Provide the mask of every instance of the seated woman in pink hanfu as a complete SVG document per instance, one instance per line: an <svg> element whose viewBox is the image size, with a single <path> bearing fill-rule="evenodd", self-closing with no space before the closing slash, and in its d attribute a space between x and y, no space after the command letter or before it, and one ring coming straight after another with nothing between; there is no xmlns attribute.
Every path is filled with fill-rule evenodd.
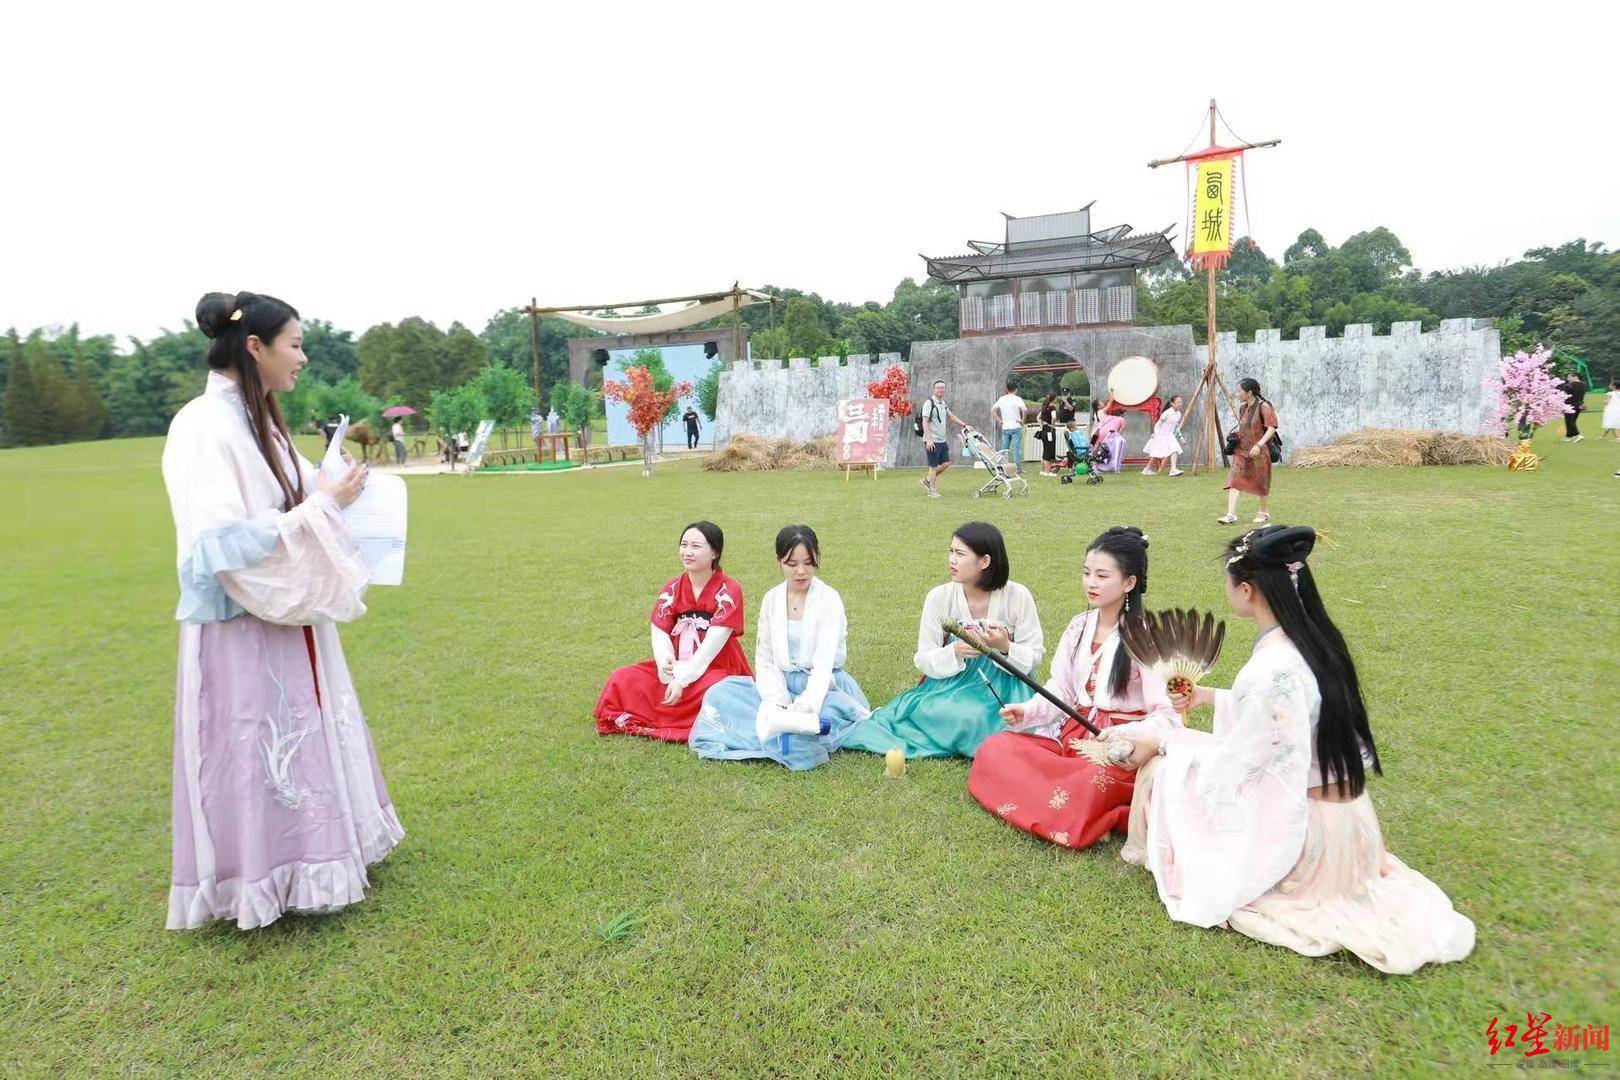
<svg viewBox="0 0 1620 1080"><path fill-rule="evenodd" d="M1083 849L1111 832L1125 834L1135 773L1115 765L1090 761L1081 754L1092 734L1039 695L1025 703L1008 705L1001 713L1010 730L989 736L978 749L968 779L968 792L985 808L1021 830L1063 846ZM1083 578L1090 609L1074 618L1056 647L1047 689L1105 732L1162 732L1181 724L1159 676L1131 659L1117 631L1120 619L1140 615L1147 581L1147 540L1137 528L1115 526L1096 538L1087 551Z"/></svg>
<svg viewBox="0 0 1620 1080"><path fill-rule="evenodd" d="M295 451L274 394L291 390L305 362L298 312L280 300L264 295L211 293L198 304L195 323L211 343L205 392L185 405L171 423L161 461L178 540L180 650L173 761L173 863L167 925L183 930L224 919L246 930L274 922L286 912L327 913L364 899L370 865L383 858L405 835L387 791L334 625L361 617L369 574L341 514L365 484L365 466L353 465L340 480L327 480Z"/></svg>
<svg viewBox="0 0 1620 1080"><path fill-rule="evenodd" d="M1384 973L1407 974L1427 964L1461 960L1474 948L1475 927L1434 883L1387 851L1365 784L1367 768L1382 773L1351 654L1325 610L1306 562L1316 535L1309 527L1265 526L1234 540L1226 553L1226 595L1235 615L1255 621L1261 634L1231 690L1199 689L1174 699L1179 707L1212 705L1215 710L1213 734L1184 728L1119 736L1129 740L1127 761L1139 767L1123 859L1149 868L1171 918L1202 927L1225 926L1257 939L1315 957L1347 949Z"/></svg>

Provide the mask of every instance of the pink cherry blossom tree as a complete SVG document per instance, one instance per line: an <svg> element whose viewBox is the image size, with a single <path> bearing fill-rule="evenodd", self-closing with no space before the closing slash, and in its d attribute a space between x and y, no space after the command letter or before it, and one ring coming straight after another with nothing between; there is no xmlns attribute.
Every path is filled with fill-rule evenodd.
<svg viewBox="0 0 1620 1080"><path fill-rule="evenodd" d="M1532 353L1522 351L1500 358L1498 376L1483 379L1483 387L1493 396L1495 412L1485 427L1488 434L1506 435L1510 421L1515 426L1521 439L1530 438L1536 428L1572 410L1552 371L1553 359L1551 351L1540 345Z"/></svg>

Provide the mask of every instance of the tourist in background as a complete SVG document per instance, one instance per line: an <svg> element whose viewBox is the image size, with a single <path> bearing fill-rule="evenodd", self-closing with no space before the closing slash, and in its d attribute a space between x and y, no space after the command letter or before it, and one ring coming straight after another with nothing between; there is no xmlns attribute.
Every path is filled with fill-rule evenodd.
<svg viewBox="0 0 1620 1080"><path fill-rule="evenodd" d="M1560 386L1570 406L1570 411L1564 414L1566 433L1565 439L1569 442L1579 442L1583 437L1578 429L1579 416L1585 408L1586 385L1577 372L1572 370L1568 377Z"/></svg>
<svg viewBox="0 0 1620 1080"><path fill-rule="evenodd" d="M1253 377L1240 380L1237 394L1239 405L1238 425L1228 438L1236 443L1228 450L1230 461L1227 487L1228 497L1226 515L1216 520L1219 525L1235 524L1239 492L1259 497L1259 508L1254 524L1269 523L1269 498L1272 468L1270 444L1277 434L1278 419L1271 403L1263 397L1259 383Z"/></svg>
<svg viewBox="0 0 1620 1080"><path fill-rule="evenodd" d="M945 399L946 384L941 379L933 384L932 396L924 402L921 412L922 435L929 472L920 482L930 498L939 498L938 477L952 465L949 444L949 423L953 422L964 429L966 425L950 409Z"/></svg>
<svg viewBox="0 0 1620 1080"><path fill-rule="evenodd" d="M683 415L687 440L687 448L692 451L698 447L700 432L700 424L699 415L695 408L689 405Z"/></svg>
<svg viewBox="0 0 1620 1080"><path fill-rule="evenodd" d="M1144 454L1150 458L1148 465L1142 470L1144 475L1152 475L1163 470L1167 461L1169 469L1168 475L1172 477L1183 474L1177 466L1178 455L1183 451L1178 434L1182 418L1181 408L1182 400L1181 395L1174 395L1154 426L1152 434L1144 447Z"/></svg>
<svg viewBox="0 0 1620 1080"><path fill-rule="evenodd" d="M1602 415L1602 434L1600 438L1613 435L1616 439L1620 439L1620 378L1611 378L1607 395L1605 408Z"/></svg>
<svg viewBox="0 0 1620 1080"><path fill-rule="evenodd" d="M404 465L407 459L405 443L405 431L401 421L396 418L392 426L391 431L396 460L396 465Z"/></svg>
<svg viewBox="0 0 1620 1080"><path fill-rule="evenodd" d="M1017 382L1009 377L1005 384L1005 392L993 405L993 419L998 425L1001 433L1000 447L1005 459L1017 474L1022 474L1022 436L1026 412L1024 400L1017 394Z"/></svg>

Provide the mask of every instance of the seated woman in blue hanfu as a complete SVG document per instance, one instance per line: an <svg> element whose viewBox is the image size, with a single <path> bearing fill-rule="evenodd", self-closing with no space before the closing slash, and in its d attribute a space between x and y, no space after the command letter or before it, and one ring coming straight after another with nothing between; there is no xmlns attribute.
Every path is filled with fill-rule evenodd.
<svg viewBox="0 0 1620 1080"><path fill-rule="evenodd" d="M768 758L797 771L821 765L854 725L871 714L867 700L853 678L845 671L847 622L840 594L819 578L819 542L812 528L795 524L782 529L776 539L776 556L785 581L766 594L760 611L753 678L729 677L709 688L689 737L689 746L702 757L724 759Z"/></svg>

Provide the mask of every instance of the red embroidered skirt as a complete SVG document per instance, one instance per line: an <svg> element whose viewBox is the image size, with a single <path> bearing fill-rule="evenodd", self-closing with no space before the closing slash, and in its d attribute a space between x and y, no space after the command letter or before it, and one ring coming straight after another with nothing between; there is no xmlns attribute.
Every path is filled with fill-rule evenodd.
<svg viewBox="0 0 1620 1080"><path fill-rule="evenodd" d="M968 792L986 809L1019 829L1048 841L1073 848L1086 848L1112 829L1125 835L1133 790L1134 772L1111 766L1096 766L1068 747L1070 738L1090 737L1085 728L1071 719L1065 724L1058 742L1042 736L1011 732L996 733L980 745L969 774ZM1092 721L1105 729L1115 723L1138 719L1142 714L1108 713L1098 710Z"/></svg>
<svg viewBox="0 0 1620 1080"><path fill-rule="evenodd" d="M680 699L672 706L662 704L666 688L659 680L655 662L650 660L617 669L610 678L600 696L594 711L597 731L602 734L632 734L673 742L686 743L708 688L732 675L748 676L752 673L734 637L724 645L701 678L685 688Z"/></svg>

